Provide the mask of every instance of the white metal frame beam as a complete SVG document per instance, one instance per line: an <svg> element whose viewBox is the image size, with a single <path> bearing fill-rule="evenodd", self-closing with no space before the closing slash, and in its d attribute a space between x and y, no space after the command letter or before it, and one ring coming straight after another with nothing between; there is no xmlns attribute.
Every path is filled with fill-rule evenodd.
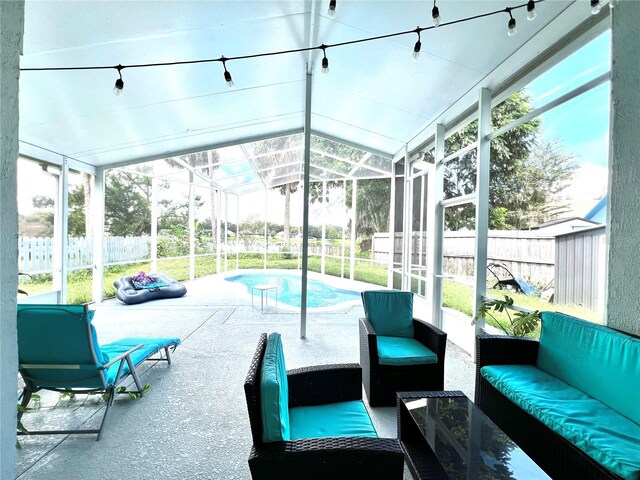
<svg viewBox="0 0 640 480"><path fill-rule="evenodd" d="M357 221L357 179L352 179L352 207L351 226L350 249L350 280L355 280L355 255L356 243Z"/></svg>
<svg viewBox="0 0 640 480"><path fill-rule="evenodd" d="M69 169L66 157L64 157L59 173L56 177L57 185L57 193L55 201L54 234L53 273L53 287L57 292L59 305L67 302L68 246L68 203Z"/></svg>
<svg viewBox="0 0 640 480"><path fill-rule="evenodd" d="M489 193L491 140L487 138L491 130L491 93L490 89L482 88L479 93L478 108L479 112L478 133L478 152L476 170L476 216L474 266L474 300L473 311L476 316L486 294L488 233L489 223ZM480 332L484 325L483 319L479 319L475 325L476 334Z"/></svg>
<svg viewBox="0 0 640 480"><path fill-rule="evenodd" d="M389 243L388 248L389 254L388 263L387 286L389 288L393 288L394 272L395 246L395 222L396 200L396 177L395 173L396 169L396 165L392 163L393 175L390 180L390 199L389 222Z"/></svg>
<svg viewBox="0 0 640 480"><path fill-rule="evenodd" d="M427 201L430 214L427 220L427 241L430 248L427 248L428 260L427 264L431 274L428 280L426 296L431 303L432 309L432 320L435 326L442 328L442 290L443 256L444 216L444 208L442 203L444 180L444 169L445 127L442 123L436 126L435 149L435 161L432 172L428 175Z"/></svg>
<svg viewBox="0 0 640 480"><path fill-rule="evenodd" d="M310 178L310 166L311 152L310 148L311 136L311 116L312 94L312 78L311 64L307 64L305 92L305 119L304 142L303 187L303 230L302 249L301 298L300 338L306 338L307 310L308 252L309 228L309 210L310 194L309 190ZM312 2L313 8L315 8L315 2Z"/></svg>
<svg viewBox="0 0 640 480"><path fill-rule="evenodd" d="M104 298L104 254L105 218L105 170L102 168L97 168L93 181L93 194L91 198L92 224L93 236L92 241L93 255L92 298L94 302L101 303Z"/></svg>
<svg viewBox="0 0 640 480"><path fill-rule="evenodd" d="M170 158L196 153L209 150L215 150L268 139L297 134L303 132L303 128L295 128L261 135L249 136L223 142L219 142L191 147L187 149L176 150L171 152L166 152L159 154L141 157L135 159L103 165L103 168L108 169L116 168Z"/></svg>
<svg viewBox="0 0 640 480"><path fill-rule="evenodd" d="M189 280L195 280L195 187L193 182L194 178L194 172L189 170L189 188L188 211L189 237Z"/></svg>

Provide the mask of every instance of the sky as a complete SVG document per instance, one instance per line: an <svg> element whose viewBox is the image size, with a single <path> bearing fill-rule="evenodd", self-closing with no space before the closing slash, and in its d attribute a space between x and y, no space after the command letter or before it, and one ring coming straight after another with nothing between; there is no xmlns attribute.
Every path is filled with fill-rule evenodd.
<svg viewBox="0 0 640 480"><path fill-rule="evenodd" d="M549 141L558 139L566 153L574 156L574 161L579 165L572 184L564 193L565 197L574 201L576 209L574 213L585 214L595 202L592 200L601 198L607 192L609 142L609 83L607 82L547 112L539 117L542 121L542 138ZM527 91L531 94L534 107L538 108L566 93L608 71L610 67L610 32L607 31L527 85Z"/></svg>

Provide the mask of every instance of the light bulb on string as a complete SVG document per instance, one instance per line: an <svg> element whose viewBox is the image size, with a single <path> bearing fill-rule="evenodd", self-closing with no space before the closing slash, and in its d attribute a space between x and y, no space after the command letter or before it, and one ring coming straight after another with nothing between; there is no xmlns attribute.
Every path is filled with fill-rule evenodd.
<svg viewBox="0 0 640 480"><path fill-rule="evenodd" d="M330 18L333 18L335 15L336 4L336 0L330 0L328 9L327 13Z"/></svg>
<svg viewBox="0 0 640 480"><path fill-rule="evenodd" d="M441 23L441 18L439 13L439 9L436 5L436 0L434 0L434 5L432 9L432 15L434 26L438 27Z"/></svg>
<svg viewBox="0 0 640 480"><path fill-rule="evenodd" d="M527 4L527 18L530 22L536 18L537 14L535 7L535 1L533 0L529 0Z"/></svg>
<svg viewBox="0 0 640 480"><path fill-rule="evenodd" d="M113 93L117 96L122 96L124 87L124 82L122 78L121 70L123 69L122 65L119 65L116 67L118 71L119 77L115 82L114 88L113 89Z"/></svg>
<svg viewBox="0 0 640 480"><path fill-rule="evenodd" d="M508 30L507 32L508 36L513 36L517 33L516 22L515 18L513 17L511 13L511 9L506 9L509 14L510 18L508 22Z"/></svg>
<svg viewBox="0 0 640 480"><path fill-rule="evenodd" d="M322 65L322 73L326 73L325 74L329 72L329 64L328 59L326 56L326 52L325 48L327 47L322 46L324 47L321 47L323 51L323 57L321 65Z"/></svg>
<svg viewBox="0 0 640 480"><path fill-rule="evenodd" d="M229 71L227 70L226 65L226 60L224 56L223 55L222 60L224 71L224 77L228 88L232 88L234 87L234 83L231 75Z"/></svg>
<svg viewBox="0 0 640 480"><path fill-rule="evenodd" d="M412 56L414 61L418 61L421 49L421 44L420 31L419 27L417 27L416 32L418 36L418 39L415 44L414 47Z"/></svg>
<svg viewBox="0 0 640 480"><path fill-rule="evenodd" d="M601 5L599 1L600 0L591 0L590 3L591 8L591 12L593 15L597 15L601 10Z"/></svg>

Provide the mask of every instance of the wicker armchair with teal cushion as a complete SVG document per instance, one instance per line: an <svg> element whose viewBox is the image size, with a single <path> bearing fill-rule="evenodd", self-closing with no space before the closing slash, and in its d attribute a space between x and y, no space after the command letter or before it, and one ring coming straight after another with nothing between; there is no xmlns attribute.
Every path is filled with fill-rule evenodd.
<svg viewBox="0 0 640 480"><path fill-rule="evenodd" d="M360 318L360 361L363 371L363 382L370 406L392 406L396 404L396 393L400 391L435 391L444 389L444 365L446 345L446 334L435 327L413 317L413 293L394 290L362 291L362 297L366 318Z"/></svg>
<svg viewBox="0 0 640 480"><path fill-rule="evenodd" d="M280 335L274 332L269 338L266 333L261 336L244 385L253 441L249 462L252 479L294 479L369 480L375 478L394 480L403 478L404 455L398 439L379 438L362 401L361 370L358 364L329 365L309 367L286 371Z"/></svg>
<svg viewBox="0 0 640 480"><path fill-rule="evenodd" d="M106 405L100 427L95 429L71 430L33 430L27 425L28 434L35 435L85 433L94 434L100 439L107 414L115 399L117 387L131 377L137 389L132 391L143 396L143 391L136 369L144 361L165 361L171 363L170 351L174 350L180 342L180 338L154 338L140 337L126 338L100 346L92 320L95 311L89 310L86 305L47 305L26 304L18 306L17 316L19 371L25 384L21 397L21 405L26 408L34 393L43 389L76 394L106 393Z"/></svg>

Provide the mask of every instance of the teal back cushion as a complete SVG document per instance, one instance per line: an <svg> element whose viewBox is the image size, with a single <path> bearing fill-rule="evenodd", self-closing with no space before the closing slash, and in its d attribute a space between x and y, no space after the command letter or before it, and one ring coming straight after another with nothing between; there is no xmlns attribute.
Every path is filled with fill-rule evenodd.
<svg viewBox="0 0 640 480"><path fill-rule="evenodd" d="M365 314L367 319L373 327L377 335L385 336L408 337L413 337L413 293L394 290L381 290L377 291L365 291L361 293Z"/></svg>
<svg viewBox="0 0 640 480"><path fill-rule="evenodd" d="M542 370L560 379L603 403L636 423L640 424L640 340L603 326L562 314L550 312L541 312L542 327L537 365Z"/></svg>
<svg viewBox="0 0 640 480"><path fill-rule="evenodd" d="M273 442L290 440L290 430L288 400L288 386L281 337L279 333L272 333L268 338L267 344L263 360L260 385L261 410L263 427L263 442Z"/></svg>
<svg viewBox="0 0 640 480"><path fill-rule="evenodd" d="M76 369L47 369L43 368L26 370L36 386L71 386L78 382L82 382L82 387L97 388L102 386L101 375L98 371L98 367L107 361L100 348L94 327L91 323L94 313L82 305L51 305L25 304L17 306L17 323L19 364L74 364L80 366Z"/></svg>

